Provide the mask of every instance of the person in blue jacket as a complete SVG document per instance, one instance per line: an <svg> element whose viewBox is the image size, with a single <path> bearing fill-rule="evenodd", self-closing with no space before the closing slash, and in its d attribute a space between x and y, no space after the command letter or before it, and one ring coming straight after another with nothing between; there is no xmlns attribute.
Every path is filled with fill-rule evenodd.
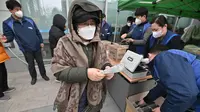
<svg viewBox="0 0 200 112"><path fill-rule="evenodd" d="M150 50L150 49L159 44L166 46L170 49L181 49L179 50L183 49L184 45L183 41L181 40L181 36L171 31L172 29L170 24L168 24L168 22L166 18L162 15L161 15L157 17L152 20L152 25L151 27L152 31L152 35L148 38L145 50L144 56L147 57L148 53Z"/></svg>
<svg viewBox="0 0 200 112"><path fill-rule="evenodd" d="M141 44L137 42L136 41L136 45L134 41L143 40L145 33L150 32L152 31L150 29L151 25L150 23L149 23L147 18L148 14L148 9L147 9L143 7L139 7L141 8L137 8L135 14L136 17L135 22L135 26L134 24L132 28L131 28L132 30L127 34L122 35L121 38L124 39L127 37L131 37L131 39L128 39L129 43L129 47L128 49L135 52L139 54L144 54L145 47L144 47L146 43L147 42L145 42Z"/></svg>
<svg viewBox="0 0 200 112"><path fill-rule="evenodd" d="M7 0L6 3L6 5L8 9L12 14L7 20L3 21L3 33L5 37L6 37L5 42L11 42L15 39L20 49L23 53L28 64L28 66L29 72L32 78L31 84L33 85L36 83L37 79L37 72L36 74L34 59L38 64L39 68L42 78L47 81L50 79L46 76L46 72L43 61L41 50L44 46L42 36L35 23L31 18L23 16L23 12L21 10L21 4L15 0Z"/></svg>
<svg viewBox="0 0 200 112"><path fill-rule="evenodd" d="M200 112L200 99L199 95L200 91L199 92L200 86L200 56L197 56L186 52L181 50L172 49L170 50L166 50L169 49L165 46L159 45L157 45L150 51L149 56L150 61L149 66L149 68L151 72L153 77L161 87L162 88L155 88L150 91L150 96L152 97L145 97L143 101L142 100L139 102L144 102L148 103L152 102L158 98L162 96L166 98L164 102L160 108L155 109L155 112L184 112L191 107L197 112Z"/></svg>
<svg viewBox="0 0 200 112"><path fill-rule="evenodd" d="M166 18L162 15L160 16L159 16L153 19L151 28L153 33L148 39L146 46L146 48L144 56L147 57L148 57L148 53L150 52L150 49L154 48L156 46L161 45L165 46L169 49L179 49L179 50L183 49L184 45L185 44L181 41L181 37L178 34L174 33L171 31L171 27L168 23ZM154 90L153 88L152 92L151 90L144 99L151 99L151 95L154 94L153 90ZM162 86L159 84L157 84L155 88L154 86L155 90L162 90Z"/></svg>
<svg viewBox="0 0 200 112"><path fill-rule="evenodd" d="M100 34L101 40L105 40L112 41L112 29L111 25L108 24L106 20L106 15L104 14L102 14L103 21L102 22L101 33Z"/></svg>

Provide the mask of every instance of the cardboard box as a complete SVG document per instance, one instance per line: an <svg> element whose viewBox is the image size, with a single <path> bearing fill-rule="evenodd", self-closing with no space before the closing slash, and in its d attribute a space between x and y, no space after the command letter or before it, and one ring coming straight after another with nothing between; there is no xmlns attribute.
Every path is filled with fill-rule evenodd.
<svg viewBox="0 0 200 112"><path fill-rule="evenodd" d="M136 95L130 96L126 99L126 108L125 112L138 112L134 106L133 103L134 102L138 101L143 98L149 93L147 92L142 92L144 93L140 93Z"/></svg>
<svg viewBox="0 0 200 112"><path fill-rule="evenodd" d="M114 60L116 61L120 61L122 59L128 48L129 47L117 44L112 44L108 46L109 48L108 47L109 51L109 57Z"/></svg>
<svg viewBox="0 0 200 112"><path fill-rule="evenodd" d="M147 70L143 70L139 71L131 72L129 70L125 69L126 70L121 71L128 76L128 77L132 79L137 78L142 78L146 76L148 72Z"/></svg>
<svg viewBox="0 0 200 112"><path fill-rule="evenodd" d="M108 50L108 46L112 44L111 43L110 41L103 40L102 42L105 47L106 50Z"/></svg>
<svg viewBox="0 0 200 112"><path fill-rule="evenodd" d="M134 102L138 101L143 98L149 93L147 92L143 92L145 93L142 93L128 97L126 100L126 105L125 112L138 112L134 106L133 102ZM156 104L160 106L163 104L164 100L165 99L161 97L156 100L155 101Z"/></svg>
<svg viewBox="0 0 200 112"><path fill-rule="evenodd" d="M136 108L135 108L129 99L126 99L126 107L125 112L137 112Z"/></svg>

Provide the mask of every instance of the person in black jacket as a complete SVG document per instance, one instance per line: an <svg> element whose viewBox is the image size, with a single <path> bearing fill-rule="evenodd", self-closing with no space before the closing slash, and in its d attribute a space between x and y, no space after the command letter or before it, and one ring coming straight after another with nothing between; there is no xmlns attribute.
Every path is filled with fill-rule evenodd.
<svg viewBox="0 0 200 112"><path fill-rule="evenodd" d="M126 25L122 27L120 34L121 37L122 35L129 32L132 25L135 21L135 20L136 19L131 16L130 15L127 19L127 21Z"/></svg>
<svg viewBox="0 0 200 112"><path fill-rule="evenodd" d="M53 51L56 46L58 41L61 37L65 35L64 30L65 32L66 25L65 27L66 21L66 20L62 15L58 14L56 14L53 19L53 24L50 30L49 35L49 39L51 52L52 58L54 53L53 52Z"/></svg>

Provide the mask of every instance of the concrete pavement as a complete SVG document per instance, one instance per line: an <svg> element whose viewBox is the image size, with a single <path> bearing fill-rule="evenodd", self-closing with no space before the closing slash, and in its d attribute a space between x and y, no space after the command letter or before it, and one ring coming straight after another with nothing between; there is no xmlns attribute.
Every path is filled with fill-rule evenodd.
<svg viewBox="0 0 200 112"><path fill-rule="evenodd" d="M0 112L53 112L52 107L53 109L53 103L58 91L59 87L60 87L60 83L56 83L54 77L50 71L50 66L49 64L46 68L48 77L49 76L51 80L47 82L42 79L38 71L38 80L36 84L36 85L31 86L30 81L31 79L27 70L27 68L23 68L25 69L24 71L26 72L21 72L9 73L9 86L12 87L16 87L16 89L14 92L7 94L10 95L12 98L10 100L6 101L0 101ZM108 94L106 101L102 110L102 112L120 112L118 108L111 97ZM17 69L18 68L21 66L15 65Z"/></svg>

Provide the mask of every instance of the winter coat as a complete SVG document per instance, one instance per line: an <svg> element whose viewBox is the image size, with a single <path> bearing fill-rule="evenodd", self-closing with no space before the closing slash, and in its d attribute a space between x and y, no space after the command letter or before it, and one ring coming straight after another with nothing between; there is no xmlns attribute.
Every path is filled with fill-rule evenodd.
<svg viewBox="0 0 200 112"><path fill-rule="evenodd" d="M87 97L87 106L83 112L98 112L102 108L106 95L106 88L104 80L97 82L92 81L88 79L87 74L87 68L93 68L104 69L109 63L108 58L107 60L106 52L101 41L100 36L100 23L98 26L94 37L86 46L83 40L79 37L73 28L72 21L72 17L74 12L76 8L80 7L86 11L91 12L97 11L101 16L101 10L97 6L92 3L85 0L76 0L72 2L69 12L68 23L70 34L63 37L58 41L58 44L54 51L54 56L52 60L52 66L51 68L53 73L58 79L62 81L62 83L55 102L55 108L57 108L58 112L79 112L79 105L83 104L79 102L81 102L83 97L85 98L85 92Z"/></svg>
<svg viewBox="0 0 200 112"><path fill-rule="evenodd" d="M164 51L156 56L151 62L149 65L153 78L155 79L160 87L160 89L155 89L154 87L154 92L151 92L152 99L154 100L159 97L163 92L161 91L166 91L166 97L164 102L161 107L161 112L184 112L189 108L197 101L197 97L199 93L199 90L197 86L196 81L195 73L193 67L187 58L183 57L181 54L177 54L177 51L172 53L172 51Z"/></svg>
<svg viewBox="0 0 200 112"><path fill-rule="evenodd" d="M6 52L2 43L0 41L0 63L4 63L6 60L10 59L10 58Z"/></svg>
<svg viewBox="0 0 200 112"><path fill-rule="evenodd" d="M43 43L43 39L41 34L34 21L30 18L25 16L20 20L15 20L12 16L3 22L3 33L7 38L7 42L10 42L14 40L15 39L19 47L22 52L37 51L41 50L41 43Z"/></svg>
<svg viewBox="0 0 200 112"><path fill-rule="evenodd" d="M53 50L56 46L58 42L59 39L65 35L64 30L65 32L65 28L66 20L62 15L58 14L54 16L53 21L53 25L52 25L50 30L49 32L49 36L50 48Z"/></svg>

